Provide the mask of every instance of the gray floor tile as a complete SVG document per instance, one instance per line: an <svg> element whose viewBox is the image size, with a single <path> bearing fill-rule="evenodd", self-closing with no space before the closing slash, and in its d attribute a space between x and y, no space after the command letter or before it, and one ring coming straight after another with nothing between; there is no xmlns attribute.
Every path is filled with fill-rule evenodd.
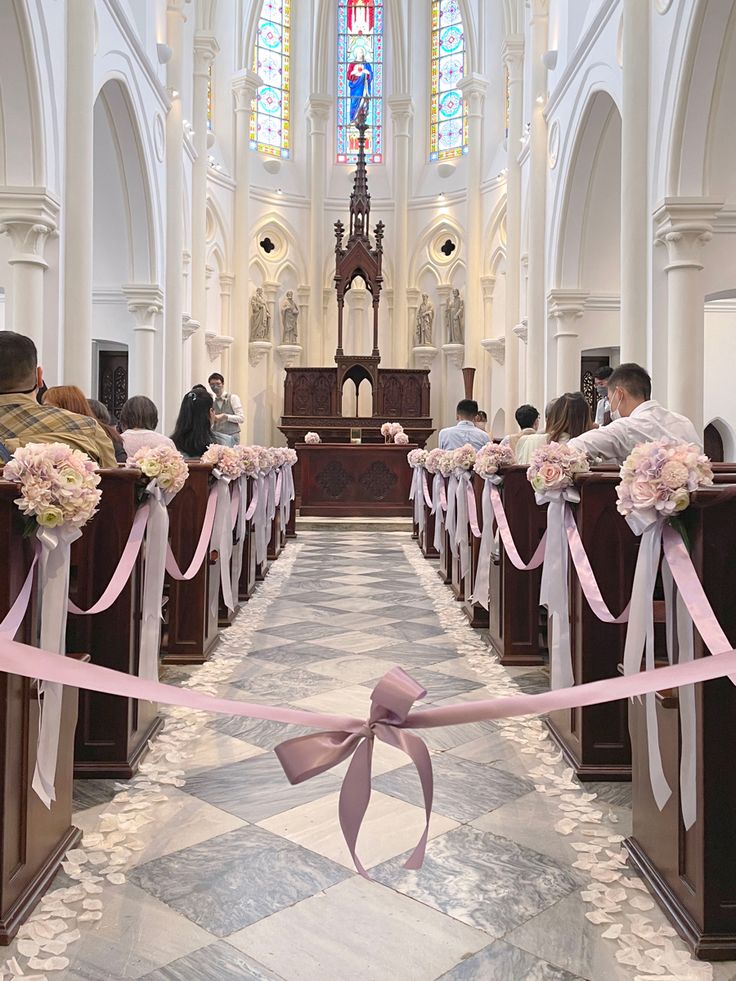
<svg viewBox="0 0 736 981"><path fill-rule="evenodd" d="M557 967L503 941L499 940L470 957L442 976L438 981L583 981L579 977Z"/></svg>
<svg viewBox="0 0 736 981"><path fill-rule="evenodd" d="M280 977L229 944L225 941L219 941L143 976L143 981L283 981Z"/></svg>

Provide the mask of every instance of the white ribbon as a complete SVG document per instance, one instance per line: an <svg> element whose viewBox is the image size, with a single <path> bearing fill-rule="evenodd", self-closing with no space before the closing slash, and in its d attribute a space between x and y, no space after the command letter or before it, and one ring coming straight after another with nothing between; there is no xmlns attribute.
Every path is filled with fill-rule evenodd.
<svg viewBox="0 0 736 981"><path fill-rule="evenodd" d="M267 476L267 498L268 504L266 516L266 521L271 522L275 516L276 510L276 487L277 475L275 470L270 470Z"/></svg>
<svg viewBox="0 0 736 981"><path fill-rule="evenodd" d="M441 503L441 499L443 484L443 478L440 473L436 473L433 478L432 495L432 513L435 517L434 547L438 554L442 546L442 538L444 530L444 510Z"/></svg>
<svg viewBox="0 0 736 981"><path fill-rule="evenodd" d="M550 684L552 689L572 687L574 683L570 638L568 580L568 544L565 526L565 513L569 502L579 501L579 494L573 487L558 491L548 492L543 495L536 494L537 504L549 503L547 514L547 540L540 587L540 604L547 606L549 616L548 639L550 666Z"/></svg>
<svg viewBox="0 0 736 981"><path fill-rule="evenodd" d="M38 527L36 534L41 544L38 593L41 601L40 649L64 656L66 652L66 630L70 572L70 551L72 543L82 536L81 529L63 525L54 529ZM39 734L36 763L32 784L33 789L47 808L56 800L55 783L63 703L63 686L57 683L41 682L38 689L41 697Z"/></svg>
<svg viewBox="0 0 736 981"><path fill-rule="evenodd" d="M413 467L413 472L409 498L414 503L414 522L417 526L421 536L425 529L425 515L422 479L423 471L420 466Z"/></svg>
<svg viewBox="0 0 736 981"><path fill-rule="evenodd" d="M469 523L468 494L472 474L468 471L463 471L457 479L455 498L456 505L455 512L456 518L454 536L456 550L453 554L459 556L460 578L465 576L469 568L470 549L469 544Z"/></svg>
<svg viewBox="0 0 736 981"><path fill-rule="evenodd" d="M219 553L220 571L220 581L225 605L230 611L234 611L234 606L231 576L232 544L232 519L230 503L230 478L221 475L217 470L212 470L217 479L216 492L217 502L211 543Z"/></svg>
<svg viewBox="0 0 736 981"><path fill-rule="evenodd" d="M236 540L232 550L231 571L231 580L234 598L237 594L242 570L246 524L245 516L247 509L247 477L243 474L238 480L239 502L235 528L235 533Z"/></svg>
<svg viewBox="0 0 736 981"><path fill-rule="evenodd" d="M458 556L456 537L457 505L457 498L458 482L457 477L453 474L449 479L447 489L447 507L445 525L449 540L451 553L454 559Z"/></svg>
<svg viewBox="0 0 736 981"><path fill-rule="evenodd" d="M266 533L268 501L267 500L267 479L265 475L261 474L256 479L258 498L254 518L256 562L259 566L266 559L268 540Z"/></svg>
<svg viewBox="0 0 736 981"><path fill-rule="evenodd" d="M490 491L491 485L501 486L502 478L498 475L491 475L486 477L482 497L482 505L483 523L477 570L472 599L472 603L479 605L488 611L489 607L490 579L490 568L494 546L493 517Z"/></svg>
<svg viewBox="0 0 736 981"><path fill-rule="evenodd" d="M146 488L150 501L150 513L146 532L142 608L142 619L139 655L139 676L148 680L158 681L159 659L162 613L162 598L169 530L169 519L168 506L174 495L163 491L153 479Z"/></svg>

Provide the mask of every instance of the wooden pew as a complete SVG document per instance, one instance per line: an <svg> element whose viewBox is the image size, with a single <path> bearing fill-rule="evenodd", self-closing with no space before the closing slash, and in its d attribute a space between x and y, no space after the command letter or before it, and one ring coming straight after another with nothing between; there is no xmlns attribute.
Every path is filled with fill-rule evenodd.
<svg viewBox="0 0 736 981"><path fill-rule="evenodd" d="M68 849L78 842L82 833L72 826L72 789L74 736L77 714L77 689L67 687L64 692L60 744L56 775L56 800L48 810L32 790L31 783L35 766L39 721L37 683L14 675L0 673L0 810L0 839L2 851L2 866L0 872L0 944L8 945L53 881ZM17 485L0 481L0 612L0 621L4 618L21 589L32 560L32 541L23 536L23 522L14 501L18 494ZM38 637L38 609L34 591L29 610L15 638L19 642L35 645Z"/></svg>
<svg viewBox="0 0 736 981"><path fill-rule="evenodd" d="M733 749L736 738L736 688L727 678L695 686L697 747L697 820L687 832L681 820L679 787L680 735L678 691L658 692L656 706L664 770L673 794L661 813L655 805L650 786L643 703L630 706L633 762L633 831L626 843L630 859L677 930L697 956L711 961L736 958L736 904L733 897L736 878L736 837L733 833L733 817L736 810L736 770L733 765ZM733 600L733 572L736 561L736 488L720 487L695 494L687 517L693 563L718 620L731 643L736 645L736 605ZM695 657L711 656L695 631ZM721 502L709 507L714 498Z"/></svg>
<svg viewBox="0 0 736 981"><path fill-rule="evenodd" d="M470 555L469 566L464 578L464 595L463 610L469 621L471 626L475 628L487 628L489 624L489 611L479 604L471 601L474 592L480 554L481 539L474 536L469 527L468 534L469 549ZM482 501L486 482L476 474L473 474L471 485L475 500L479 530L483 532L483 508Z"/></svg>
<svg viewBox="0 0 736 981"><path fill-rule="evenodd" d="M580 536L605 602L615 616L622 612L630 599L640 539L634 534L616 508L619 473L616 467L614 472L598 472L582 475L575 481L581 500L573 509ZM548 727L580 780L629 780L631 776L631 751L628 727L627 700L552 713L547 720ZM617 676L623 656L627 626L601 622L587 605L571 557L569 563L570 630L573 671L576 685Z"/></svg>
<svg viewBox="0 0 736 981"><path fill-rule="evenodd" d="M274 561L279 557L283 545L280 509L277 506L275 514L271 522L271 533L267 553L269 561Z"/></svg>
<svg viewBox="0 0 736 981"><path fill-rule="evenodd" d="M178 582L166 576L165 587L168 597L162 644L162 662L170 664L196 664L205 662L210 655L218 637L219 557L211 551L196 575L189 582ZM185 571L193 556L204 521L210 487L211 467L196 461L190 461L188 479L183 489L176 496L169 507L171 548L181 570Z"/></svg>
<svg viewBox="0 0 736 981"><path fill-rule="evenodd" d="M438 574L441 580L445 584L450 584L452 580L452 555L450 547L449 535L444 527L440 539L439 562ZM448 478L442 477L443 481L445 493L447 492Z"/></svg>
<svg viewBox="0 0 736 981"><path fill-rule="evenodd" d="M513 666L545 664L547 660L546 637L542 628L539 603L541 568L530 572L516 570L504 552L503 545L499 541L498 552L494 551L491 568L489 639L504 665ZM527 466L504 467L500 472L504 479L500 492L513 537L523 560L530 561L546 528L546 506L537 506L532 488L526 477Z"/></svg>
<svg viewBox="0 0 736 981"><path fill-rule="evenodd" d="M255 591L256 573L255 538L253 517L245 523L245 534L243 552L243 560L239 582L237 586L238 590L238 597L241 602L248 601ZM254 480L248 479L247 486L246 508L250 506L254 490L255 484Z"/></svg>
<svg viewBox="0 0 736 981"><path fill-rule="evenodd" d="M91 778L131 778L147 752L148 742L163 724L156 703L82 690L79 695L79 716L76 733L74 776ZM85 527L81 538L74 543L71 552L70 598L78 607L88 609L98 600L117 567L138 509L137 490L140 472L133 469L101 470L101 500L97 513ZM138 675L143 571L143 553L142 549L132 575L118 598L108 610L92 616L69 614L67 629L67 650L88 652L93 663L131 675Z"/></svg>
<svg viewBox="0 0 736 981"><path fill-rule="evenodd" d="M440 555L434 545L435 523L435 516L431 511L424 498L424 493L422 488L423 528L419 535L419 546L425 558L436 558ZM427 474L425 470L423 474L423 481L425 481L431 496L433 475Z"/></svg>

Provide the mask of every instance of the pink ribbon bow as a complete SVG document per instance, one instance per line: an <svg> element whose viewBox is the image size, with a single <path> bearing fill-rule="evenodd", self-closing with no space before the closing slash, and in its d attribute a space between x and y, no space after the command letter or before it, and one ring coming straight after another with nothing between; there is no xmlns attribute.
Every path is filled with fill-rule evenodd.
<svg viewBox="0 0 736 981"><path fill-rule="evenodd" d="M290 783L298 784L326 771L352 756L339 795L339 822L350 853L358 873L369 878L356 853L357 838L371 797L371 765L375 737L405 752L417 768L424 798L426 821L424 830L416 847L403 866L408 869L419 869L423 862L428 836L433 797L433 774L429 751L421 738L402 728L415 701L426 696L426 690L397 666L385 674L371 695L372 707L367 723L358 723L344 730L312 733L286 741L277 746L275 751Z"/></svg>

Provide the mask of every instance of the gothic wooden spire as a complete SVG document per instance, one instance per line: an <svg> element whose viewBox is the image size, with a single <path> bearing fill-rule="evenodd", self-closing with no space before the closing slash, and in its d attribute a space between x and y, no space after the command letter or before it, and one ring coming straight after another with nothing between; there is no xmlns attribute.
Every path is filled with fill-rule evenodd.
<svg viewBox="0 0 736 981"><path fill-rule="evenodd" d="M358 130L358 143L359 147L353 189L350 200L350 223L349 244L359 239L365 241L370 247L370 241L368 232L370 217L370 195L368 187L365 150L368 125L366 121L366 110L364 106L356 116L356 126Z"/></svg>

